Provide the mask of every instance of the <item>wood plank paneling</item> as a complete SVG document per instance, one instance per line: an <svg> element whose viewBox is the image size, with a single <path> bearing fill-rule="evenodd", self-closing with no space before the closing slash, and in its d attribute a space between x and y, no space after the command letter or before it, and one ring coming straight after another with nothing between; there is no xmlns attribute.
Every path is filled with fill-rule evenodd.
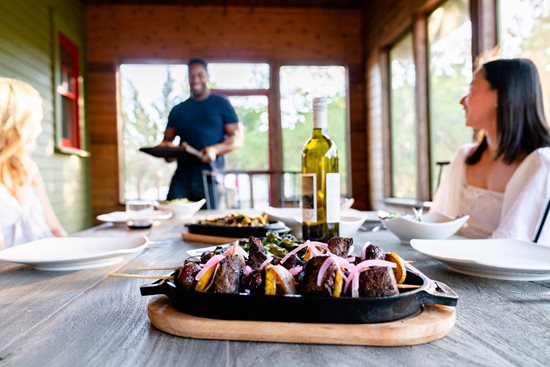
<svg viewBox="0 0 550 367"><path fill-rule="evenodd" d="M54 153L54 110L52 64L52 52L53 40L51 18L52 9L58 12L77 34L84 35L84 8L82 2L67 0L28 0L26 1L0 1L0 75L25 81L29 83L39 91L44 103L43 133L38 140L33 156L39 167L54 209L66 230L72 232L87 228L91 223L91 213L89 171L89 161L84 158Z"/></svg>
<svg viewBox="0 0 550 367"><path fill-rule="evenodd" d="M274 65L303 64L339 64L347 67L349 76L349 94L352 189L358 210L370 208L368 195L365 105L364 53L362 27L362 12L355 10L329 9L214 7L216 6L160 6L104 5L90 4L86 6L87 59L90 66L88 83L89 115L93 159L92 163L93 203L94 213L118 208L118 164L116 146L117 127L116 120L116 70L97 66L142 60L165 62L169 60L184 62L190 58L199 56L211 61L250 61L269 62Z"/></svg>

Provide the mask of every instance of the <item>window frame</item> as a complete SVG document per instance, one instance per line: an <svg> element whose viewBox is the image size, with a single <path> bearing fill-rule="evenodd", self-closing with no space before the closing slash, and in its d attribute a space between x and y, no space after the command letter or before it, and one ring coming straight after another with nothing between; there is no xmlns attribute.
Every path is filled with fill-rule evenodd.
<svg viewBox="0 0 550 367"><path fill-rule="evenodd" d="M284 66L341 66L345 68L346 76L346 124L348 145L346 143L347 155L347 164L350 169L347 178L348 196L352 196L353 191L352 184L350 136L350 97L349 66L338 62L326 63L310 60L302 62L258 59L237 59L233 60L208 58L208 64L238 64L242 63L253 64L260 63L269 65L269 87L265 89L259 88L244 89L210 88L211 92L221 94L228 97L237 96L267 96L269 146L268 157L269 171L278 172L284 171L282 141L283 137L281 121L280 98L280 69ZM123 161L122 127L121 106L121 96L120 65L127 64L145 65L150 64L186 64L186 60L176 59L157 59L153 60L147 59L120 59L117 63L117 138L118 162L120 167ZM282 191L280 180L274 179L271 183L270 201L274 203L279 202ZM119 190L118 195L119 203L124 204L124 168L119 168Z"/></svg>
<svg viewBox="0 0 550 367"><path fill-rule="evenodd" d="M54 45L52 58L53 78L54 117L55 125L54 129L55 139L55 152L61 154L76 155L82 157L89 157L85 118L84 92L85 86L83 74L85 69L84 64L83 41L64 20L60 14L52 9L52 25ZM63 98L68 98L73 107L74 114L70 122L75 133L75 140L70 140L63 137ZM62 74L61 69L64 67L62 62L61 53L63 48L69 52L71 58L72 66L70 77L74 92L70 92L62 87Z"/></svg>
<svg viewBox="0 0 550 367"><path fill-rule="evenodd" d="M317 67L321 67L334 66L343 67L345 71L345 76L346 112L346 131L347 143L345 147L346 151L346 164L348 168L346 182L347 190L346 197L353 197L352 176L353 178L351 155L352 157L351 146L351 137L350 114L350 90L349 65L339 62L328 62L307 60L303 62L298 61L288 62L283 62L278 65L277 80L277 91L278 121L278 127L280 131L280 153L279 158L280 166L280 170L283 170L283 150L282 146L283 136L283 132L281 119L280 98L280 78L281 68L286 67L312 66Z"/></svg>
<svg viewBox="0 0 550 367"><path fill-rule="evenodd" d="M429 100L430 100L429 80L428 33L428 16L448 0L427 0L413 15L402 31L387 44L380 49L379 67L381 71L383 87L382 92L382 119L384 131L384 142L383 146L384 160L383 164L384 170L383 180L384 186L384 204L401 207L409 207L417 206L430 207L432 198L431 189L431 165ZM413 33L413 47L416 76L416 87L415 91L416 105L417 143L417 191L415 199L403 199L393 197L391 191L391 107L390 90L391 76L389 64L389 52L392 46L398 43L409 31ZM479 54L491 49L497 45L497 0L469 0L469 14L472 26L471 54L473 67L475 67L475 61Z"/></svg>

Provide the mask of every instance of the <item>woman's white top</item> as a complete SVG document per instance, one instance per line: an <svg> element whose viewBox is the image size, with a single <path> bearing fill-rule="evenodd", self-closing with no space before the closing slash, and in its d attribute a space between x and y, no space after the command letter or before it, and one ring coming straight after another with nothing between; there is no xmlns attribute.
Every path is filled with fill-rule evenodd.
<svg viewBox="0 0 550 367"><path fill-rule="evenodd" d="M0 232L3 235L5 246L9 247L46 237L54 236L46 222L44 212L39 198L35 190L32 185L28 184L23 187L21 195L23 202L19 202L12 196L4 185L0 184Z"/></svg>
<svg viewBox="0 0 550 367"><path fill-rule="evenodd" d="M487 215L487 213L501 213L504 194L502 193L473 186L468 185L464 182L461 189L461 197L459 203L458 213L466 213L470 215L467 225L460 230L458 234L470 238L488 238L498 227L500 220L500 215Z"/></svg>
<svg viewBox="0 0 550 367"><path fill-rule="evenodd" d="M504 193L468 186L466 180L466 166L465 159L475 144L466 144L457 151L436 193L431 210L437 211L454 218L459 214L469 214L471 218L468 225L472 229L464 229L460 234L470 237L479 238L514 238L531 242L540 219L550 197L550 148L539 148L527 156L518 167L506 185ZM550 246L550 217L548 219L539 238L538 243Z"/></svg>

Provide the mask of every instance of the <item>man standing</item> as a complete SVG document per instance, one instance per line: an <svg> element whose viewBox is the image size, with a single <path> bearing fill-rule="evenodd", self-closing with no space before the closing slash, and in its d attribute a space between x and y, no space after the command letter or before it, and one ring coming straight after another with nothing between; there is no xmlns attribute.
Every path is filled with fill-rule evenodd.
<svg viewBox="0 0 550 367"><path fill-rule="evenodd" d="M211 171L224 170L224 155L242 146L243 142L243 128L234 109L226 97L212 93L207 85L208 79L207 63L201 59L193 59L188 62L188 72L191 97L172 108L169 114L168 121L161 146L172 146L176 136L180 136L180 145L193 147L201 153L200 158L187 154L181 156L178 160L177 168L170 185L167 200L186 198L192 201L197 201L209 195L212 207L218 206L214 201L215 180L208 180L208 193L205 193L202 175L203 170Z"/></svg>

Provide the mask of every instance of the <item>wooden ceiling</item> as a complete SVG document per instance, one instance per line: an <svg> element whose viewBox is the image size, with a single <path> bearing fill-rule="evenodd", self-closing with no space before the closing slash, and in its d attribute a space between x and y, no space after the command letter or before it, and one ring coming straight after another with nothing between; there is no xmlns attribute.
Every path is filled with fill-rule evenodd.
<svg viewBox="0 0 550 367"><path fill-rule="evenodd" d="M137 5L141 4L146 5L177 5L200 6L232 6L255 7L283 7L306 8L329 8L352 9L360 9L368 2L364 0L83 0L85 4L128 4Z"/></svg>

